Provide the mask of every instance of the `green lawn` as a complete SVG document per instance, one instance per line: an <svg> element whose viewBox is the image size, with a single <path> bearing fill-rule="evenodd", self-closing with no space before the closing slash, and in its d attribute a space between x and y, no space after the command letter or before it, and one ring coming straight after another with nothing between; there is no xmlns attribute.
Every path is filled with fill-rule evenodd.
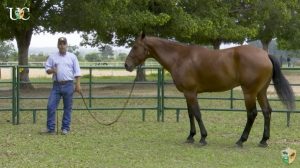
<svg viewBox="0 0 300 168"><path fill-rule="evenodd" d="M165 122L156 122L156 112L152 111L146 111L146 122L141 121L141 111L125 111L119 122L111 126L102 126L97 124L86 111L74 111L73 118L72 132L68 136L58 135L39 135L39 131L45 128L45 112L38 112L37 124L32 124L32 114L28 112L23 112L22 117L21 124L14 126L5 121L10 118L10 114L5 112L1 113L0 128L0 167L12 167L16 168L33 167L96 167L115 168L119 167L126 168L140 167L159 168L188 168L192 167L215 168L231 168L236 167L247 168L269 168L288 167L282 162L280 151L288 147L298 150L300 150L299 128L300 114L292 114L291 127L286 128L286 115L282 113L273 113L271 125L271 137L268 148L264 148L256 147L262 136L263 124L263 117L260 112L255 122L249 138L242 149L235 147L234 143L237 141L241 134L245 124L246 116L246 112L211 112L203 111L203 117L208 133L208 145L204 147L198 146L199 134L195 136L196 142L193 144L187 144L183 143L189 131L189 125L186 112L180 113L180 122L176 123L175 111L166 111ZM108 112L97 112L96 117L103 122L109 122L119 113L110 111ZM300 162L298 157L289 167L300 167Z"/></svg>
<svg viewBox="0 0 300 168"><path fill-rule="evenodd" d="M206 111L202 112L204 123L208 132L207 146L203 147L198 146L199 133L195 136L196 142L192 144L183 144L189 132L189 123L186 111L180 112L180 122L176 122L175 110L166 110L165 115L165 122L157 122L156 111L146 111L146 122L142 121L141 111L126 111L117 123L111 126L101 126L94 121L87 111L80 111L76 110L73 112L72 131L68 136L57 135L47 136L38 133L45 128L46 110L37 112L37 124L32 124L32 112L20 112L20 125L13 125L6 120L11 120L11 112L0 112L0 167L17 168L50 167L84 167L89 168L93 167L114 168L190 168L233 168L237 167L244 168L273 168L288 167L282 162L280 152L287 147L300 151L300 114L292 114L290 128L286 127L286 115L282 113L273 113L271 124L271 137L268 148L261 148L257 146L262 136L263 128L263 117L260 112L255 122L249 138L242 149L235 147L235 143L239 138L244 128L246 121L246 112L220 112ZM29 99L21 99L20 108L46 108L47 99L51 83L36 89L32 92L21 92L21 96L28 96ZM128 97L130 86L118 84L110 86L93 85L93 96L111 96L120 95ZM92 107L122 107L125 100L113 99L94 99ZM132 96L156 96L156 84L152 85L136 86ZM229 108L230 103L219 100L200 100L200 108ZM105 123L111 121L118 115L119 111L93 111L97 118ZM156 104L156 99L140 99L131 99L128 106L148 106ZM164 101L167 107L186 107L184 99L169 99ZM211 93L203 94L204 97L228 97L229 92ZM165 94L169 96L178 96L179 94L175 88L166 86ZM114 81L113 77L95 78L96 82ZM271 107L275 110L284 108L279 102L273 101ZM239 100L234 102L234 108L244 108L244 102ZM300 161L297 157L289 167L293 168L300 167ZM84 107L81 99L75 99L74 108ZM11 101L5 99L0 101L0 107L7 107ZM243 97L239 90L234 90L235 99ZM12 94L8 91L0 91L2 97ZM132 81L127 78L120 77L121 81ZM35 82L49 81L49 79L39 80L31 80ZM30 99L41 95L45 99ZM155 74L148 78L155 80ZM87 78L83 78L82 82L88 82ZM87 95L89 91L85 90L83 94ZM59 120L61 120L61 111L59 111Z"/></svg>

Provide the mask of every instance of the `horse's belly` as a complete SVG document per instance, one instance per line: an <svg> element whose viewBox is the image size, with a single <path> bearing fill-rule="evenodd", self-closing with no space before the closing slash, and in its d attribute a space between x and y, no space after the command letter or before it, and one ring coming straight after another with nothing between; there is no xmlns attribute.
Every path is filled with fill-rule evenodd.
<svg viewBox="0 0 300 168"><path fill-rule="evenodd" d="M230 90L240 85L239 83L234 82L224 83L224 81L217 81L213 83L212 83L209 85L201 85L201 83L197 90L199 93L202 92L221 92Z"/></svg>

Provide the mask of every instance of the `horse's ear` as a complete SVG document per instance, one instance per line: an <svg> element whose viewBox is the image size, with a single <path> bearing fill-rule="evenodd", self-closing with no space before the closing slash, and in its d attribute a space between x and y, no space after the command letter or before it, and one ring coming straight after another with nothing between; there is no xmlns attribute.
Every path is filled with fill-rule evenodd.
<svg viewBox="0 0 300 168"><path fill-rule="evenodd" d="M141 39L144 39L145 37L145 32L143 30L141 33Z"/></svg>

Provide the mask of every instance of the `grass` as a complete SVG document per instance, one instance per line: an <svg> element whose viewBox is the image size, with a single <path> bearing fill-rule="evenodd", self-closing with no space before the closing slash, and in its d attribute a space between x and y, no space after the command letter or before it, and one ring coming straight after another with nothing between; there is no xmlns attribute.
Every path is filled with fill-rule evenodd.
<svg viewBox="0 0 300 168"><path fill-rule="evenodd" d="M73 114L72 131L68 136L59 135L39 135L39 131L45 127L45 112L38 113L38 121L36 125L31 123L31 113L24 111L21 125L14 126L4 121L0 122L1 127L0 132L0 162L1 167L101 167L109 168L122 167L161 167L165 168L200 167L212 168L243 167L241 168L250 167L264 168L283 167L287 166L281 160L280 151L288 147L295 149L300 149L299 130L300 126L299 124L300 115L296 114L292 115L291 127L286 127L286 116L281 113L274 113L272 117L270 146L267 148L256 147L262 136L263 124L263 118L261 112L257 117L249 138L242 149L235 147L234 143L237 141L244 127L246 118L246 113L223 112L203 112L203 117L208 133L208 145L204 147L198 146L199 135L194 136L197 142L193 144L187 144L183 143L189 131L189 127L188 118L186 113L181 113L181 120L179 123L175 122L175 112L168 111L166 114L165 122L156 122L156 117L155 112L147 111L145 123L141 121L141 115L139 111L126 111L118 123L108 127L99 125L84 111L75 111ZM116 116L118 112L95 112L96 117L104 122L109 122ZM300 161L296 159L289 167L300 167ZM2 113L2 119L6 119L11 116L7 113Z"/></svg>
<svg viewBox="0 0 300 168"><path fill-rule="evenodd" d="M108 127L97 124L86 111L74 110L73 115L71 132L68 136L59 135L47 136L38 134L45 127L46 111L38 111L36 124L32 124L32 112L22 111L20 115L20 125L14 125L6 121L11 119L11 112L0 112L0 167L28 168L35 167L78 167L129 168L143 167L168 168L202 167L209 168L240 168L254 167L261 168L288 167L282 162L280 151L288 147L300 151L299 126L300 114L291 114L291 127L286 127L286 115L282 113L273 113L271 123L271 137L268 148L256 147L262 136L263 128L263 117L260 112L253 126L248 140L242 149L235 147L235 142L239 139L246 122L246 112L221 112L203 111L202 116L208 133L207 146L201 148L198 143L200 138L198 133L195 137L196 142L192 144L183 144L189 132L189 123L186 111L180 112L180 122L176 122L175 110L165 110L165 122L156 122L156 111L146 110L146 122L142 121L141 111L125 111L118 123ZM21 108L32 108L39 107L46 108L47 98L50 86L37 89L33 92L21 92L21 96L34 98L40 95L46 99L23 99L20 103ZM119 85L105 86L100 86L92 90L94 96L128 95L130 86ZM111 99L95 99L92 107L121 107L125 100ZM119 111L93 111L94 115L101 121L107 123L111 121L118 115ZM205 108L220 107L228 108L230 104L220 100L200 100L200 107ZM156 95L155 86L144 85L147 87L137 86L133 96ZM134 99L129 101L129 106L152 105L156 103L156 99ZM169 99L165 102L168 107L186 107L184 99ZM228 92L212 93L203 94L203 97L228 97ZM167 87L164 94L175 97L179 94L173 86ZM234 108L244 108L244 102L235 100ZM279 102L271 102L273 109L284 109ZM74 108L83 107L81 99L75 99ZM298 157L289 167L300 167L300 162ZM5 99L0 101L1 107L6 107L11 103ZM114 81L114 78L107 77L96 79L96 81ZM242 98L240 91L234 90L235 98ZM128 81L126 77L120 79L122 81ZM61 120L61 110L58 116ZM2 92L9 95L11 92Z"/></svg>

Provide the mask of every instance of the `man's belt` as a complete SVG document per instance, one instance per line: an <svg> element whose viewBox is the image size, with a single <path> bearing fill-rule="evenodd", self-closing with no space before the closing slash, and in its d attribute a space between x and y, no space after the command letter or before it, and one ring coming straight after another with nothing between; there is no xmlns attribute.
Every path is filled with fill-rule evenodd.
<svg viewBox="0 0 300 168"><path fill-rule="evenodd" d="M73 82L73 80L66 80L64 81L55 81L53 82L61 85L62 85L66 84L70 82Z"/></svg>

